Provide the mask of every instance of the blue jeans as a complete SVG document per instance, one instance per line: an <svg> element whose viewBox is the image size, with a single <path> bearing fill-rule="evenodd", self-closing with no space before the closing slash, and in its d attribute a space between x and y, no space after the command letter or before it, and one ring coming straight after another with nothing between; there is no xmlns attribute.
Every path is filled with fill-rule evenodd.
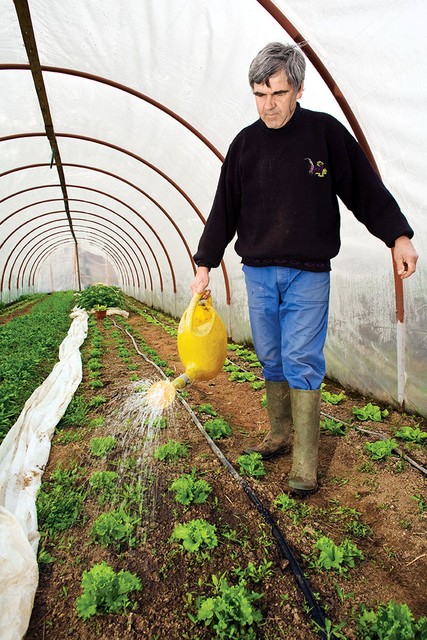
<svg viewBox="0 0 427 640"><path fill-rule="evenodd" d="M245 276L252 334L255 350L263 368L263 374L266 380L273 381L287 380L290 387L297 389L319 389L325 373L324 345L327 331L329 304L330 278L329 272L316 273L284 267L251 267L244 265L243 270Z"/></svg>

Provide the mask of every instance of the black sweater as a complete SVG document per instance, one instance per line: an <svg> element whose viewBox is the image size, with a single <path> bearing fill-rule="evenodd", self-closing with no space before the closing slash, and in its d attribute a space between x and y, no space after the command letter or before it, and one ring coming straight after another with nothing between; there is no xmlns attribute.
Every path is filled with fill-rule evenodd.
<svg viewBox="0 0 427 640"><path fill-rule="evenodd" d="M380 180L358 143L342 124L330 115L303 109L298 104L291 119L283 128L269 129L261 119L241 131L232 142L222 167L215 198L194 258L197 265L211 268L219 265L226 247L237 231L236 251L245 265L256 266L282 265L313 271L330 271L330 259L338 254L340 246L340 218L337 195L371 233L391 248L398 236L405 235L412 239L413 232L396 201Z"/></svg>

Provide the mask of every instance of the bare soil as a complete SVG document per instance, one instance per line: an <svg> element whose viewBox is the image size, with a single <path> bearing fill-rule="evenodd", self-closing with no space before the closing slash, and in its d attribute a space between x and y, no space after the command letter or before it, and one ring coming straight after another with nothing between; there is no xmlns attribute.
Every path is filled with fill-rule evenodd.
<svg viewBox="0 0 427 640"><path fill-rule="evenodd" d="M197 615L196 598L213 596L212 575L225 575L229 584L237 584L235 569L271 561L271 573L258 582L247 580L247 588L264 595L254 605L262 611L263 623L255 627L257 639L311 640L318 637L298 583L273 538L271 528L216 456L184 406L177 401L167 416L168 426L155 434L156 447L172 438L188 444L189 456L173 463L144 459L150 469L151 487L147 495L147 512L140 524L141 542L135 547L103 547L91 541L90 528L102 509L90 492L82 516L68 532L42 540L45 548L57 559L54 563L40 565L40 580L26 640L103 639L205 639L217 637L211 628L192 622L187 614ZM364 443L378 439L351 426L345 436L331 436L322 430L320 444L319 491L304 501L312 510L296 524L290 515L273 504L278 495L288 492L287 479L291 464L290 454L265 462L266 476L260 480L245 478L265 508L270 511L301 566L324 614L335 625L347 622L341 632L349 639L356 638L356 613L361 602L371 609L391 600L407 604L416 618L426 614L427 574L426 529L426 476L396 454L376 463L370 459ZM108 321L96 323L103 336L102 389L91 389L86 365L80 391L88 401L101 393L108 402L91 411L90 417L105 416L106 422L102 428L70 427L58 429L53 442L46 480L59 463L64 467L77 461L87 480L96 469L123 469L128 482L130 472L125 463L143 445L137 430L130 440L131 421L118 420L121 408L131 392L130 369L118 355ZM261 404L263 390L254 390L248 382L234 383L224 371L211 381L192 384L186 400L202 423L210 417L198 410L201 405L208 404L232 426L233 436L215 442L238 471L237 460L245 447L259 441L268 429L267 413ZM135 608L120 615L103 614L84 621L76 615L75 600L82 592L81 573L104 559L116 570L124 569L139 575L143 589L131 596ZM127 320L141 352L148 344L178 376L184 370L177 354L176 338L168 334L164 327L133 311ZM176 523L202 517L216 526L220 545L204 554L188 554L169 539ZM343 573L315 567L318 553L313 546L320 535L327 535L338 545L346 537L356 543L365 558ZM186 507L177 503L169 487L173 479L194 468L214 489L205 504ZM346 400L335 406L322 402L322 412L354 425L353 406L364 407L370 400L327 380L325 389L333 393L345 392ZM426 420L389 408L390 414L381 422L358 422L363 428L392 437L400 425L415 426L427 430ZM89 441L93 436L115 434L119 446L104 460L90 455ZM131 362L137 364L139 378L159 378L159 373L134 351L131 340L124 334L127 348L132 351ZM403 451L425 468L427 464L427 447L402 445ZM349 526L352 521L366 526L362 534ZM87 365L91 331L82 355ZM223 534L235 530L234 541ZM228 352L233 362L239 362L234 352ZM76 442L63 436L76 433ZM136 467L134 482L142 471ZM259 377L260 369L251 369Z"/></svg>

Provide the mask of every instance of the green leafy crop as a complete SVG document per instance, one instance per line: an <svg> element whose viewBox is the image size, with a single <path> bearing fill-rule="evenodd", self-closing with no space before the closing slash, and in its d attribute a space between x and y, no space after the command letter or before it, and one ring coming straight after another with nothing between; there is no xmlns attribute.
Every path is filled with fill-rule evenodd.
<svg viewBox="0 0 427 640"><path fill-rule="evenodd" d="M364 640L422 640L427 638L427 617L422 617L416 622L409 608L406 604L397 604L393 601L389 601L388 605L381 605L377 611L367 609L364 605L360 605L359 609L360 613L357 623L357 628L358 636Z"/></svg>
<svg viewBox="0 0 427 640"><path fill-rule="evenodd" d="M93 566L91 570L83 572L82 581L83 594L77 598L76 603L77 612L78 616L86 620L92 616L102 613L118 613L125 610L131 605L128 594L134 591L139 591L142 587L140 579L135 575L130 572L122 570L116 573L113 568L104 561Z"/></svg>
<svg viewBox="0 0 427 640"><path fill-rule="evenodd" d="M115 448L116 444L116 440L114 436L108 436L104 437L97 437L93 438L90 442L90 446L91 454L96 457L103 457L107 455L111 451Z"/></svg>
<svg viewBox="0 0 427 640"><path fill-rule="evenodd" d="M303 502L298 502L284 493L279 495L278 495L273 504L280 509L285 512L288 517L292 519L293 523L296 525L300 523L302 519L309 515L313 508Z"/></svg>
<svg viewBox="0 0 427 640"><path fill-rule="evenodd" d="M113 471L95 471L91 476L89 483L92 490L97 493L98 504L102 504L111 503L116 492L118 478L118 474Z"/></svg>
<svg viewBox="0 0 427 640"><path fill-rule="evenodd" d="M192 503L199 504L205 502L212 489L208 482L202 479L197 479L196 474L196 470L194 467L191 474L184 474L172 482L170 486L171 490L175 492L175 500L181 504L188 505Z"/></svg>
<svg viewBox="0 0 427 640"><path fill-rule="evenodd" d="M171 439L165 444L158 447L154 453L154 458L159 460L168 462L175 461L188 455L188 446L175 440Z"/></svg>
<svg viewBox="0 0 427 640"><path fill-rule="evenodd" d="M236 460L240 467L240 472L244 475L256 478L264 477L266 473L262 459L262 457L259 453L253 452L249 454L243 454Z"/></svg>
<svg viewBox="0 0 427 640"><path fill-rule="evenodd" d="M363 554L351 540L345 539L340 545L336 545L331 539L326 536L321 536L315 544L315 548L320 552L315 564L319 568L328 570L332 569L342 573L355 566L355 559L364 559Z"/></svg>
<svg viewBox="0 0 427 640"><path fill-rule="evenodd" d="M218 544L218 540L216 534L216 526L209 523L203 519L194 519L186 523L180 523L176 525L172 534L171 539L173 541L181 540L183 548L187 551L192 553L204 549L214 549Z"/></svg>
<svg viewBox="0 0 427 640"><path fill-rule="evenodd" d="M380 460L392 455L393 451L398 446L395 439L387 439L385 440L380 440L370 443L366 443L365 446L366 450L370 453L371 460Z"/></svg>
<svg viewBox="0 0 427 640"><path fill-rule="evenodd" d="M213 418L213 419L206 421L203 427L213 440L217 440L226 437L232 436L232 430L229 424L222 418Z"/></svg>
<svg viewBox="0 0 427 640"><path fill-rule="evenodd" d="M103 305L107 307L116 307L123 308L125 303L123 293L119 287L102 284L95 284L88 287L81 292L75 294L76 305L81 308L88 310L92 309L98 305Z"/></svg>
<svg viewBox="0 0 427 640"><path fill-rule="evenodd" d="M67 530L74 525L80 514L85 496L85 491L83 483L81 470L75 469L64 469L57 467L52 474L49 480L43 483L37 497L37 511L40 528L44 531L53 534Z"/></svg>
<svg viewBox="0 0 427 640"><path fill-rule="evenodd" d="M409 426L402 426L399 430L394 433L396 437L407 441L414 442L418 444L421 444L427 440L427 432L421 430L418 425L414 428Z"/></svg>
<svg viewBox="0 0 427 640"><path fill-rule="evenodd" d="M348 429L343 423L333 419L326 417L320 423L321 429L326 432L333 434L331 435L336 435L341 436L346 434Z"/></svg>
<svg viewBox="0 0 427 640"><path fill-rule="evenodd" d="M332 405L336 405L345 400L346 398L345 394L343 393L337 394L331 393L327 391L322 391L321 393L321 397L323 401L327 403Z"/></svg>
<svg viewBox="0 0 427 640"><path fill-rule="evenodd" d="M215 596L198 600L198 606L197 621L204 622L206 626L211 626L215 632L216 637L225 640L233 639L238 640L255 640L257 636L253 625L262 622L262 613L253 606L254 602L262 597L262 593L250 592L242 582L234 586L229 586L225 578L218 579L214 574L211 578L215 588Z"/></svg>
<svg viewBox="0 0 427 640"><path fill-rule="evenodd" d="M382 410L376 405L371 404L373 403L368 403L365 407L361 408L353 407L352 413L360 420L363 421L371 420L372 421L381 422L383 418L387 417L389 414L388 410Z"/></svg>
<svg viewBox="0 0 427 640"><path fill-rule="evenodd" d="M106 547L111 544L119 544L127 541L130 547L133 545L135 527L137 523L135 517L132 517L121 507L113 511L101 514L94 522L91 529L91 536L93 540L102 546Z"/></svg>

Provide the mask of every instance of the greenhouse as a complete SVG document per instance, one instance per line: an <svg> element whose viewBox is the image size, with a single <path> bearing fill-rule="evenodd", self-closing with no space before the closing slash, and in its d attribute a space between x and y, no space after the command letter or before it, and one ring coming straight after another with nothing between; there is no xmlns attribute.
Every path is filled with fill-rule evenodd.
<svg viewBox="0 0 427 640"><path fill-rule="evenodd" d="M308 640L318 638L427 638L427 556L425 550L427 515L427 379L426 200L422 193L427 124L424 114L427 47L423 31L427 8L421 0L322 2L299 0L137 0L54 2L43 0L0 0L0 637L5 640L128 639ZM318 463L314 491L290 491L298 438L294 415L293 444L269 456L252 451L274 428L261 354L255 349L240 248L232 232L218 267L198 261L200 240L237 140L259 119L261 98L278 99L272 84L255 82L265 93L255 91L248 81L249 66L263 46L276 42L298 45L307 66L296 109L332 115L343 136L352 135L376 179L392 194L414 233L412 241L419 258L414 275L401 280L395 260L398 249L367 230L364 216L339 200L340 249L331 264L329 314L325 348L326 373L319 391ZM323 162L304 157L306 172L316 189L331 179ZM209 298L191 291L199 265L210 267ZM314 229L301 221L300 236L323 244L329 228L323 218ZM366 205L362 188L349 199Z"/></svg>

